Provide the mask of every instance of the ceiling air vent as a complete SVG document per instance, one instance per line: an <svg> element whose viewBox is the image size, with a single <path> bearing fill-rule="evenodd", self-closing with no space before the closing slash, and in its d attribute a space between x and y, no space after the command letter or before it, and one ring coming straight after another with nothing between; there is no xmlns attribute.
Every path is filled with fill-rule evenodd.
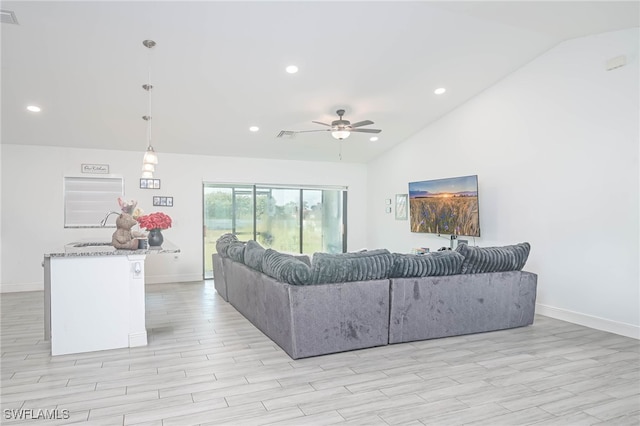
<svg viewBox="0 0 640 426"><path fill-rule="evenodd" d="M293 131L289 131L283 130L279 132L280 133L276 136L279 138L293 138L295 134L295 132Z"/></svg>
<svg viewBox="0 0 640 426"><path fill-rule="evenodd" d="M4 24L4 23L11 24L18 24L15 14L13 11L5 10L0 10L0 18L1 16L0 22Z"/></svg>

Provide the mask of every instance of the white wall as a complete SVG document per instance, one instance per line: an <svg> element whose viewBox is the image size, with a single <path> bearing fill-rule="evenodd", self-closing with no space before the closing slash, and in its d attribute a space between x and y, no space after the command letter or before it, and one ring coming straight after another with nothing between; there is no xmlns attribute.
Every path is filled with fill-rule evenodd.
<svg viewBox="0 0 640 426"><path fill-rule="evenodd" d="M63 229L63 176L80 175L80 164L109 164L111 174L125 177L125 199L134 199L145 212L163 211L171 216L174 222L172 228L163 232L165 238L181 248L180 255L148 255L146 265L147 283L202 280L202 182L295 184L308 185L339 185L348 187L348 248L360 248L366 244L366 166L357 164L267 160L171 154L159 152L160 159L155 176L161 180L161 191L138 189L142 152L95 150L2 144L1 149L2 208L1 225L1 291L30 291L43 289L43 270L41 266L44 253L61 252L65 243L80 239L96 237L110 241L114 228L96 229ZM153 195L174 196L174 208L152 207ZM114 211L119 208L114 199Z"/></svg>
<svg viewBox="0 0 640 426"><path fill-rule="evenodd" d="M586 325L640 338L639 247L639 103L638 28L568 41L554 48L394 149L369 164L369 225L371 229L369 246L385 246L396 251L407 252L413 247L429 247L433 250L450 243L433 235L410 233L408 221L395 221L393 215L386 214L384 200L408 191L407 182L475 174L479 175L481 238L475 241L478 245L487 246L529 241L533 247L525 269L538 274L538 312ZM627 54L628 66L605 72L604 65L609 58Z"/></svg>

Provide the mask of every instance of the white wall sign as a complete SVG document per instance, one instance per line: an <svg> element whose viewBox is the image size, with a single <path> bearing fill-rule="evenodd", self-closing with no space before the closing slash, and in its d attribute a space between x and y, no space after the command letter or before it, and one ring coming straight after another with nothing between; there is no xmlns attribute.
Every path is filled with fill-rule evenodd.
<svg viewBox="0 0 640 426"><path fill-rule="evenodd" d="M81 171L82 173L105 174L109 174L109 165L105 164L82 164L81 167Z"/></svg>

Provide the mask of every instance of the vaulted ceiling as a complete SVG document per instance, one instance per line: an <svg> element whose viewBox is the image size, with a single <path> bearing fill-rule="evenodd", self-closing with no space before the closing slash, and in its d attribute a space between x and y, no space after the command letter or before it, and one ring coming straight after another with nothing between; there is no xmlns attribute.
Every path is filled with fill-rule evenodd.
<svg viewBox="0 0 640 426"><path fill-rule="evenodd" d="M496 2L266 1L246 2L90 1L2 1L1 9L13 11L19 24L1 23L2 71L2 143L142 151L146 147L148 98L141 86L152 78L152 143L157 152L326 161L338 161L339 143L326 132L301 133L292 138L276 138L281 130L323 130L311 121L332 122L339 107L346 110L345 118L352 121L372 120L382 131L374 143L366 133L353 134L342 143L343 162L366 162L380 155L551 48L570 38L639 26L639 2L523 2ZM34 104L43 108L40 113L29 113L25 107ZM158 43L151 51L142 45L145 38ZM297 74L288 74L284 68L293 64L300 68ZM448 90L440 96L433 93L441 86ZM259 126L258 132L249 132L249 126Z"/></svg>

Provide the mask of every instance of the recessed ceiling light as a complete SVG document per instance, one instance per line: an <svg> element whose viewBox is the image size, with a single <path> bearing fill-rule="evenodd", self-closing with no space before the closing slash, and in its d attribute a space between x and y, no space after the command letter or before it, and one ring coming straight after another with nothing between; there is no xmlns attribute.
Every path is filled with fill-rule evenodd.
<svg viewBox="0 0 640 426"><path fill-rule="evenodd" d="M257 126L252 126L248 129L252 132L256 132L259 131L259 127Z"/></svg>
<svg viewBox="0 0 640 426"><path fill-rule="evenodd" d="M294 65L291 65L286 67L286 72L292 74L297 73L298 71L298 67Z"/></svg>
<svg viewBox="0 0 640 426"><path fill-rule="evenodd" d="M378 140L379 138L376 136L374 136L370 138L370 141L374 142Z"/></svg>
<svg viewBox="0 0 640 426"><path fill-rule="evenodd" d="M438 95L442 94L446 92L446 89L442 87L441 88L437 88L434 92L437 96Z"/></svg>
<svg viewBox="0 0 640 426"><path fill-rule="evenodd" d="M41 110L41 108L37 106L33 105L29 105L28 107L27 105L27 110L31 112L40 112Z"/></svg>

